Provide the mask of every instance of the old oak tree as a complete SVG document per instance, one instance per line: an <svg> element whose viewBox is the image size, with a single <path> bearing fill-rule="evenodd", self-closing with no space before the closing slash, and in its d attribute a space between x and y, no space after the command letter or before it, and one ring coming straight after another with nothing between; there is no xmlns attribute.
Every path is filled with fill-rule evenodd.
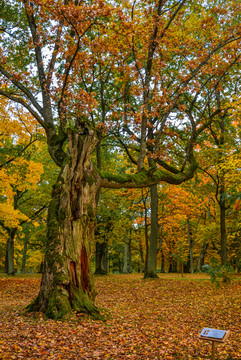
<svg viewBox="0 0 241 360"><path fill-rule="evenodd" d="M39 295L28 309L43 312L51 318L66 318L73 310L99 316L98 308L94 306L95 292L90 266L95 230L97 196L100 188L132 188L152 186L164 181L173 184L180 184L192 177L197 166L193 149L198 136L205 130L216 114L207 119L182 116L185 112L185 96L189 93L200 93L206 87L217 87L218 79L236 62L240 32L237 19L239 11L236 1L224 2L220 1L154 0L115 1L101 0L12 0L1 5L1 51L0 70L1 78L0 95L9 99L28 111L44 129L50 155L60 169L60 173L52 193L52 200L48 211L47 242L43 275ZM130 162L135 166L135 172L119 174L111 169L102 169L97 163L103 134L105 139L105 145L121 146ZM232 16L226 13L232 8ZM205 83L198 80L206 77Z"/></svg>

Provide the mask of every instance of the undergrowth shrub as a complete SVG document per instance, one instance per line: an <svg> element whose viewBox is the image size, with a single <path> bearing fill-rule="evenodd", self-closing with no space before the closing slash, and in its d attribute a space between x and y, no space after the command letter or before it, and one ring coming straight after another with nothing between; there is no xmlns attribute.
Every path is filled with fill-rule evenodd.
<svg viewBox="0 0 241 360"><path fill-rule="evenodd" d="M217 289L218 288L219 288L221 283L225 285L229 284L231 282L232 278L232 274L234 273L234 269L229 265L221 265L214 259L212 259L210 265L205 265L202 267L202 271L206 273L210 276L211 283L215 285Z"/></svg>

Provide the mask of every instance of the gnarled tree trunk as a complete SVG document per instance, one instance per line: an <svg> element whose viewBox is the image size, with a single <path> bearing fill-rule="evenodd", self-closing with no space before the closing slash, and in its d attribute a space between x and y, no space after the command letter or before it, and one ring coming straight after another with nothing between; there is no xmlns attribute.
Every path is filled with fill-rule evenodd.
<svg viewBox="0 0 241 360"><path fill-rule="evenodd" d="M49 209L47 227L47 244L43 275L39 294L33 303L29 306L29 310L40 311L44 312L49 318L64 318L71 314L72 310L79 312L85 312L98 317L98 310L94 305L94 300L96 294L93 283L90 263L93 250L93 246L96 218L96 195L98 188L97 173L90 161L90 154L95 144L95 137L90 135L85 136L72 132L68 134L69 140L68 158L65 162L56 184L53 189L52 200Z"/></svg>

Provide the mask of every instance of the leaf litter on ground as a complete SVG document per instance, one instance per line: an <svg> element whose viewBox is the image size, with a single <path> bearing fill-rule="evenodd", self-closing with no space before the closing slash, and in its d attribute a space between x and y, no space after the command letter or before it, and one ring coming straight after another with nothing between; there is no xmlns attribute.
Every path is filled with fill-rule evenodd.
<svg viewBox="0 0 241 360"><path fill-rule="evenodd" d="M105 322L93 320L83 314L77 314L68 321L55 321L47 319L40 313L25 314L24 309L37 294L41 280L36 277L0 277L0 359L61 359L65 360L72 359L78 360L91 359L103 360L148 359L184 360L193 359L198 360L211 359L211 343L199 340L199 335L203 327L230 330L230 336L225 344L216 345L216 357L221 360L241 360L241 281L235 280L227 287L215 289L203 275L185 275L184 279L166 274L161 274L159 279L144 280L141 274L119 275L112 275L96 277L96 286L98 293L96 305L107 310L109 315Z"/></svg>

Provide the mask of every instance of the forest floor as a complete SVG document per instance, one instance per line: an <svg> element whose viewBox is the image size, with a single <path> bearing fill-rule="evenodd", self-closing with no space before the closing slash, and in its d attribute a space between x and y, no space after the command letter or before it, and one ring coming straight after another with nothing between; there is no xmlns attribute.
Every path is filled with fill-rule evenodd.
<svg viewBox="0 0 241 360"><path fill-rule="evenodd" d="M106 322L94 321L87 316L80 315L67 322L49 320L40 314L25 314L23 310L38 293L40 282L39 276L30 276L0 277L0 359L76 359L122 360L129 359L165 359L169 360L188 359L202 360L211 358L211 342L199 340L199 335L203 327L230 330L230 336L225 344L216 345L216 359L241 360L241 278L237 277L231 284L224 288L216 290L205 275L186 275L160 274L159 279L151 280L144 280L140 274L123 275L112 275L96 277L96 286L98 293L96 300L96 305L109 310L109 318Z"/></svg>

